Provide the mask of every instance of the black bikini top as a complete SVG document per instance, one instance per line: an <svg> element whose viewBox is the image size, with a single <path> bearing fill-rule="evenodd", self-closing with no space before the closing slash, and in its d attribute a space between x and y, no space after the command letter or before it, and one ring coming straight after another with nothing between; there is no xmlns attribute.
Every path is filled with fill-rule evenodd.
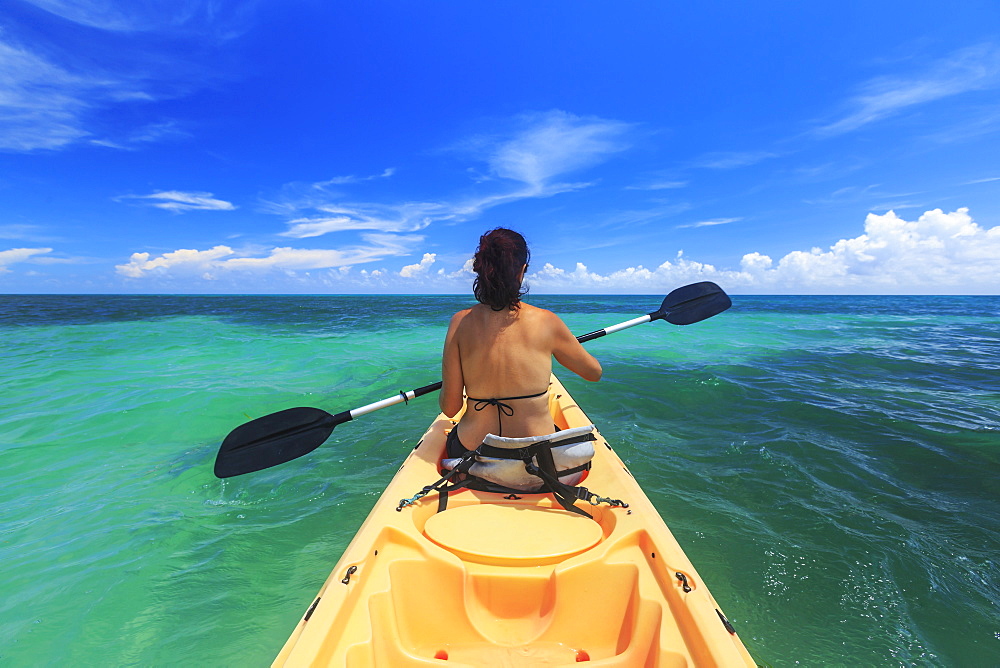
<svg viewBox="0 0 1000 668"><path fill-rule="evenodd" d="M498 436L502 436L502 416L505 415L509 417L513 416L514 412L512 406L503 402L523 399L534 398L546 395L549 391L548 387L544 390L535 394L511 397L483 399L468 397L466 402L473 403L473 410L480 411L484 410L488 406L496 406L498 413Z"/></svg>

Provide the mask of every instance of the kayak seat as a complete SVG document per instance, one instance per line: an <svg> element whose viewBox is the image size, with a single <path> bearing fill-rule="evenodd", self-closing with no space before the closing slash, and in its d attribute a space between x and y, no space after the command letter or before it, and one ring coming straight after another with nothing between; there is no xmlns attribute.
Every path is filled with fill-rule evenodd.
<svg viewBox="0 0 1000 668"><path fill-rule="evenodd" d="M528 493L544 491L545 483L541 476L530 473L525 465L524 458L529 453L535 466L539 466L539 450L544 448L550 451L557 479L563 484L574 485L580 482L594 455L594 425L587 425L540 436L519 438L505 437L487 434L481 446L475 450L474 460L465 472L474 477L519 491ZM441 466L443 472L452 470L461 464L464 458L443 459Z"/></svg>
<svg viewBox="0 0 1000 668"><path fill-rule="evenodd" d="M576 500L588 500L593 506L605 501L613 506L628 507L622 501L598 496L584 487L577 486L591 466L594 455L595 428L592 424L559 431L541 436L514 438L488 434L481 445L457 458L446 458L441 461L441 478L412 497L399 501L398 512L434 490L439 493L439 512L446 509L449 492L464 488L504 494L551 493L559 504L568 511L591 518L590 514L575 506Z"/></svg>

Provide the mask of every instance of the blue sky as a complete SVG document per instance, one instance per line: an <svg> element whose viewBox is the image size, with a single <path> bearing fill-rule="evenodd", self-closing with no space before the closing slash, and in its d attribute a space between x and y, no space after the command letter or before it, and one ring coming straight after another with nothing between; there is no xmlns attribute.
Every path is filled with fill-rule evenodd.
<svg viewBox="0 0 1000 668"><path fill-rule="evenodd" d="M534 252L528 280L536 293L660 293L696 280L714 280L733 293L1000 293L1000 3L813 2L388 2L129 0L8 0L0 8L0 292L247 293L449 293L469 291L468 260L482 231L504 225L524 232Z"/></svg>

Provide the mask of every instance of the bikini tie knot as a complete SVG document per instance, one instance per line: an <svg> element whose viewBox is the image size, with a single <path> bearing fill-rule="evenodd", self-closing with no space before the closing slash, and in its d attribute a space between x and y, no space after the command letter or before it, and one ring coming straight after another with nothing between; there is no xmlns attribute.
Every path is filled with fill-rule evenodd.
<svg viewBox="0 0 1000 668"><path fill-rule="evenodd" d="M501 414L511 417L514 413L513 409L510 405L492 397L491 399L487 399L477 400L473 407L477 411L482 411L488 406L496 406L498 411L498 416Z"/></svg>

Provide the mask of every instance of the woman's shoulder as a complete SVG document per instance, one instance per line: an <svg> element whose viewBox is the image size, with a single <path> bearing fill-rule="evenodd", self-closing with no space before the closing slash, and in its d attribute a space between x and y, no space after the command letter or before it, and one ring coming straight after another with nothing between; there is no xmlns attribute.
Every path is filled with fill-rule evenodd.
<svg viewBox="0 0 1000 668"><path fill-rule="evenodd" d="M554 320L559 320L559 317L553 312L549 310L531 305L521 301L521 306L522 314L532 318L551 321Z"/></svg>
<svg viewBox="0 0 1000 668"><path fill-rule="evenodd" d="M522 312L521 316L526 323L533 327L543 328L549 331L563 324L560 317L550 310L533 306L522 302L521 307Z"/></svg>
<svg viewBox="0 0 1000 668"><path fill-rule="evenodd" d="M457 311L451 318L449 324L449 331L456 331L462 323L471 312L471 308Z"/></svg>

